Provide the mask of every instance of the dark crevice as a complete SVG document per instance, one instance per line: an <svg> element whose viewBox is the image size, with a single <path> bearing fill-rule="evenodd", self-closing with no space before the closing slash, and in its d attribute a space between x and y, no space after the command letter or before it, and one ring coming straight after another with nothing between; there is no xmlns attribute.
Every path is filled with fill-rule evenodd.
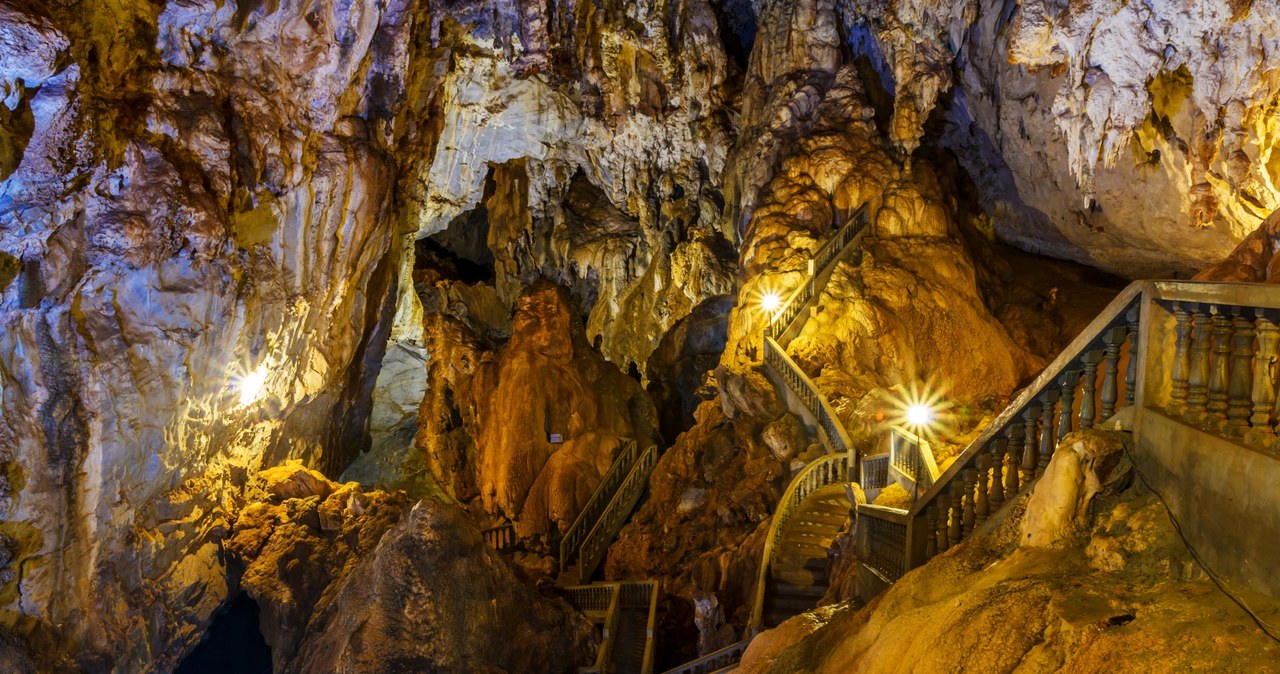
<svg viewBox="0 0 1280 674"><path fill-rule="evenodd" d="M244 592L229 601L215 616L212 623L202 642L179 664L174 674L224 674L232 671L241 674L272 674L271 650L260 631L260 609L256 602Z"/></svg>

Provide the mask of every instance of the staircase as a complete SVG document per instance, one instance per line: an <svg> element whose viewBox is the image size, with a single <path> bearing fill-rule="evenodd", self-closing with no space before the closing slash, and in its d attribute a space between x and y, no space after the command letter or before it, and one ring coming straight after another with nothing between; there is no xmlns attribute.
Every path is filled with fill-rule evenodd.
<svg viewBox="0 0 1280 674"><path fill-rule="evenodd" d="M594 665L580 669L579 674L652 674L654 654L654 630L658 590L658 584L653 581L637 582L603 583L565 588L566 597L572 605L601 627L602 642Z"/></svg>
<svg viewBox="0 0 1280 674"><path fill-rule="evenodd" d="M585 583L594 575L610 544L627 520L642 496L657 460L658 449L656 444L639 453L635 441L631 440L626 444L602 479L594 494L560 542L560 582Z"/></svg>
<svg viewBox="0 0 1280 674"><path fill-rule="evenodd" d="M828 551L839 531L848 520L851 508L843 484L831 484L817 489L801 502L781 532L765 589L765 600L762 612L762 627L767 628L776 626L788 618L813 609L828 589Z"/></svg>

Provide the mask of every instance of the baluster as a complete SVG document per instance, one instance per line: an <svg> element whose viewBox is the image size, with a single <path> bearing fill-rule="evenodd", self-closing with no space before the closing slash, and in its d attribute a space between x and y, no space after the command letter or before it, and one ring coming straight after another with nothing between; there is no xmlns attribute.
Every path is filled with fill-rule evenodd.
<svg viewBox="0 0 1280 674"><path fill-rule="evenodd" d="M1181 303L1174 302L1172 308L1175 319L1175 350L1171 372L1172 387L1170 404L1166 408L1166 412L1173 417L1186 414L1189 390L1190 354L1192 327L1192 317L1183 307Z"/></svg>
<svg viewBox="0 0 1280 674"><path fill-rule="evenodd" d="M1249 418L1252 406L1251 395L1252 386L1255 331L1252 322L1242 316L1242 308L1233 306L1232 315L1232 326L1233 332L1228 395L1227 423L1224 429L1227 434L1234 437L1242 437L1249 428Z"/></svg>
<svg viewBox="0 0 1280 674"><path fill-rule="evenodd" d="M937 506L930 505L926 510L929 536L927 536L925 547L925 559L928 560L937 555L938 551L937 538L936 539L938 510Z"/></svg>
<svg viewBox="0 0 1280 674"><path fill-rule="evenodd" d="M1093 427L1095 418L1095 406L1096 376L1097 366L1101 360L1099 352L1095 350L1086 353L1082 358L1082 381L1080 423L1080 429L1089 429Z"/></svg>
<svg viewBox="0 0 1280 674"><path fill-rule="evenodd" d="M1136 303L1126 312L1128 349L1128 363L1125 380L1125 407L1135 405L1136 394L1138 355L1138 337L1140 325L1140 305Z"/></svg>
<svg viewBox="0 0 1280 674"><path fill-rule="evenodd" d="M988 497L990 504L991 510L998 510L1004 501L1003 469L1004 465L1006 440L1000 438L991 441L987 448L990 454L990 463L992 471L991 484Z"/></svg>
<svg viewBox="0 0 1280 674"><path fill-rule="evenodd" d="M1024 425L1024 444L1021 456L1022 484L1029 484L1034 478L1036 474L1038 437L1037 422L1040 416L1040 408L1032 401L1023 413Z"/></svg>
<svg viewBox="0 0 1280 674"><path fill-rule="evenodd" d="M978 475L977 473L975 506L974 510L975 516L975 525L980 526L987 518L990 512L989 489L988 481L990 477L991 460L989 454L983 453L977 457Z"/></svg>
<svg viewBox="0 0 1280 674"><path fill-rule="evenodd" d="M1039 397L1042 410L1039 455L1036 470L1037 474L1043 474L1049 463L1055 448L1055 432L1053 420L1055 404L1059 393L1052 389L1046 389ZM1069 410L1062 413L1069 414Z"/></svg>
<svg viewBox="0 0 1280 674"><path fill-rule="evenodd" d="M1079 382L1079 371L1070 371L1064 373L1057 382L1060 388L1061 412L1058 419L1057 442L1060 443L1073 429L1075 390Z"/></svg>
<svg viewBox="0 0 1280 674"><path fill-rule="evenodd" d="M1192 330L1190 353L1187 402L1184 411L1184 420L1192 424L1199 424L1204 420L1206 413L1207 396L1209 375L1209 354L1211 342L1210 321L1209 316L1197 309L1192 310L1191 320Z"/></svg>
<svg viewBox="0 0 1280 674"><path fill-rule="evenodd" d="M1250 419L1251 428L1248 438L1252 444L1265 445L1275 438L1275 433L1271 426L1271 414L1276 398L1275 384L1277 353L1277 343L1280 338L1280 328L1266 314L1263 308L1255 308L1257 341L1257 354L1252 391L1253 414Z"/></svg>
<svg viewBox="0 0 1280 674"><path fill-rule="evenodd" d="M939 517L936 523L936 528L935 532L937 552L940 553L946 552L950 547L948 533L949 529L948 520L950 513L950 496L944 493L938 496L937 500Z"/></svg>
<svg viewBox="0 0 1280 674"><path fill-rule="evenodd" d="M962 484L960 480L953 480L950 486L951 492L951 506L950 525L948 529L948 537L949 547L953 547L959 544L961 540L963 511L964 507L963 500Z"/></svg>
<svg viewBox="0 0 1280 674"><path fill-rule="evenodd" d="M1229 361L1232 347L1231 342L1231 320L1216 304L1210 307L1213 328L1212 351L1208 391L1207 418L1203 427L1214 430L1221 430L1227 421L1228 395Z"/></svg>
<svg viewBox="0 0 1280 674"><path fill-rule="evenodd" d="M1019 462L1017 458L1022 446L1022 425L1012 421L1006 430L1007 442L1007 450L1005 454L1007 459L1007 465L1005 473L1005 489L1004 493L1006 501L1011 501L1018 495L1020 488L1018 469Z"/></svg>
<svg viewBox="0 0 1280 674"><path fill-rule="evenodd" d="M963 489L964 494L962 520L962 537L966 539L970 537L974 530L976 515L976 507L974 495L978 474L977 470L970 468L962 471Z"/></svg>
<svg viewBox="0 0 1280 674"><path fill-rule="evenodd" d="M1114 415L1116 403L1118 399L1118 366L1120 351L1124 338L1124 328L1114 328L1104 333L1103 380L1101 392L1101 409L1100 420L1105 420Z"/></svg>

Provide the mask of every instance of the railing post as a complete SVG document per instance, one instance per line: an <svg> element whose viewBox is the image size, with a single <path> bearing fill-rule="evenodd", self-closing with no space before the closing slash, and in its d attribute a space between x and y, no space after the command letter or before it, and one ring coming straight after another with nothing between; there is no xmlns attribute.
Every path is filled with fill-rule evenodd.
<svg viewBox="0 0 1280 674"><path fill-rule="evenodd" d="M1104 340L1105 346L1103 360L1103 381L1101 393L1101 410L1100 419L1105 420L1114 415L1116 403L1118 399L1118 365L1121 347L1124 339L1123 328L1115 328L1104 332Z"/></svg>
<svg viewBox="0 0 1280 674"><path fill-rule="evenodd" d="M1003 503L1005 490L1003 474L1004 470L1006 440L1002 438L996 438L987 446L990 453L992 473L991 484L989 495L989 500L993 510L998 510Z"/></svg>
<svg viewBox="0 0 1280 674"><path fill-rule="evenodd" d="M939 508L935 505L931 505L926 509L929 535L927 538L925 546L925 561L930 560L938 554L938 538L936 534L938 527Z"/></svg>
<svg viewBox="0 0 1280 674"><path fill-rule="evenodd" d="M1175 318L1175 350L1171 372L1171 400L1165 411L1172 416L1184 416L1187 411L1189 388L1190 364L1190 352L1192 340L1192 317L1179 301L1172 304L1172 311Z"/></svg>
<svg viewBox="0 0 1280 674"><path fill-rule="evenodd" d="M1209 356L1211 337L1209 316L1194 306L1191 312L1191 339L1187 399L1183 419L1189 423L1198 425L1205 419L1208 397L1209 365Z"/></svg>
<svg viewBox="0 0 1280 674"><path fill-rule="evenodd" d="M1082 357L1082 381L1080 423L1080 429L1090 429L1094 426L1096 405L1097 364L1101 361L1099 351L1087 351Z"/></svg>
<svg viewBox="0 0 1280 674"><path fill-rule="evenodd" d="M1074 370L1063 373L1057 382L1060 388L1061 410L1058 421L1057 436L1056 440L1059 444L1074 428L1073 420L1075 415L1074 404L1075 390L1079 383L1079 372Z"/></svg>
<svg viewBox="0 0 1280 674"><path fill-rule="evenodd" d="M1206 429L1221 430L1227 421L1229 362L1231 351L1231 321L1217 305L1211 305L1210 310L1213 328L1212 352L1208 390L1207 415L1203 425Z"/></svg>
<svg viewBox="0 0 1280 674"><path fill-rule="evenodd" d="M991 456L984 452L977 457L977 472L975 506L975 523L978 527L986 520L990 511L990 506L988 493L989 489L988 482L990 476Z"/></svg>
<svg viewBox="0 0 1280 674"><path fill-rule="evenodd" d="M1018 458L1022 447L1021 424L1013 420L1006 429L1006 450L1007 464L1005 472L1005 481L1004 491L1005 501L1011 501L1016 498L1020 490L1019 475L1019 463Z"/></svg>
<svg viewBox="0 0 1280 674"><path fill-rule="evenodd" d="M948 529L948 548L958 545L962 538L962 523L964 507L964 499L961 480L953 480L951 484L950 525Z"/></svg>
<svg viewBox="0 0 1280 674"><path fill-rule="evenodd" d="M1233 306L1232 315L1233 336L1228 397L1227 422L1225 428L1227 434L1234 437L1242 437L1248 430L1252 403L1251 399L1255 334L1255 330L1252 322L1243 317L1241 308Z"/></svg>
<svg viewBox="0 0 1280 674"><path fill-rule="evenodd" d="M1024 425L1024 444L1021 462L1022 475L1021 483L1025 485L1030 483L1036 475L1037 457L1037 449L1039 434L1037 430L1037 421L1040 416L1040 409L1034 402L1030 402L1023 413Z"/></svg>
<svg viewBox="0 0 1280 674"><path fill-rule="evenodd" d="M1252 393L1253 413L1250 419L1251 429L1247 440L1253 445L1268 445L1276 437L1271 425L1272 413L1276 401L1275 380L1276 376L1277 344L1280 339L1280 329L1263 308L1255 308L1257 340L1257 352Z"/></svg>
<svg viewBox="0 0 1280 674"><path fill-rule="evenodd" d="M1036 470L1036 474L1043 474L1049 463L1056 446L1055 439L1055 430L1053 420L1055 404L1059 393L1051 388L1047 387L1039 398L1042 409L1039 454Z"/></svg>
<svg viewBox="0 0 1280 674"><path fill-rule="evenodd" d="M1125 380L1125 407L1135 405L1138 363L1138 340L1140 325L1140 303L1136 303L1126 312L1128 349L1128 365Z"/></svg>
<svg viewBox="0 0 1280 674"><path fill-rule="evenodd" d="M976 517L975 489L978 477L977 470L970 468L962 471L963 491L962 537L966 539L973 533Z"/></svg>

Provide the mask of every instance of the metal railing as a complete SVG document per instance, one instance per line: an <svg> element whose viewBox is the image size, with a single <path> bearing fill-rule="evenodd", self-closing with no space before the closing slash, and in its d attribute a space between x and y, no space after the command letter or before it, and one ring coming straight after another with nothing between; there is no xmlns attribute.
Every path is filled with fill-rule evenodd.
<svg viewBox="0 0 1280 674"><path fill-rule="evenodd" d="M579 550L588 533L595 525L617 491L620 485L630 472L638 455L636 440L628 440L602 479L592 496L577 517L560 542L560 571L564 572L578 556Z"/></svg>
<svg viewBox="0 0 1280 674"><path fill-rule="evenodd" d="M801 315L806 315L814 299L824 286L833 265L842 253L865 234L869 220L867 205L863 204L809 260L806 277L799 287L792 291L771 318L765 332L767 336L785 345L799 330L792 331L804 322L798 320Z"/></svg>
<svg viewBox="0 0 1280 674"><path fill-rule="evenodd" d="M768 577L779 548L779 542L787 524L801 503L813 492L825 486L848 481L851 474L851 457L847 454L829 454L818 459L808 465L795 476L784 493L770 525L757 578L755 596L749 626L752 633L757 632L763 627L763 615Z"/></svg>
<svg viewBox="0 0 1280 674"><path fill-rule="evenodd" d="M602 583L593 585L568 587L564 589L567 601L591 620L602 624L602 638L595 662L592 666L579 668L579 674L604 674L609 668L621 613L619 601L620 595L618 583Z"/></svg>
<svg viewBox="0 0 1280 674"><path fill-rule="evenodd" d="M578 568L579 582L587 582L601 561L610 543L624 524L647 485L649 476L656 464L658 449L656 445L651 445L639 456L581 544L578 555L579 564Z"/></svg>
<svg viewBox="0 0 1280 674"><path fill-rule="evenodd" d="M486 543L499 552L507 552L514 549L517 542L517 538L514 525L510 523L506 523L498 526L482 530L481 534Z"/></svg>
<svg viewBox="0 0 1280 674"><path fill-rule="evenodd" d="M770 337L765 337L765 363L809 412L816 421L820 440L826 450L831 453L850 453L852 444L847 433L827 399L818 389L816 385L785 352L781 346Z"/></svg>
<svg viewBox="0 0 1280 674"><path fill-rule="evenodd" d="M911 484L913 489L928 489L939 476L939 470L929 443L901 426L891 426L889 432L890 454L890 463L895 473Z"/></svg>
<svg viewBox="0 0 1280 674"><path fill-rule="evenodd" d="M709 674L720 671L741 661L742 656L751 640L748 638L684 664L676 668L668 670L663 674Z"/></svg>
<svg viewBox="0 0 1280 674"><path fill-rule="evenodd" d="M860 472L860 486L865 490L876 490L885 488L889 482L890 453L885 453L877 455L861 457L859 464Z"/></svg>
<svg viewBox="0 0 1280 674"><path fill-rule="evenodd" d="M857 508L856 545L858 564L872 571L886 583L896 582L907 570L906 561L906 547L909 516L907 511L868 504L859 504Z"/></svg>

